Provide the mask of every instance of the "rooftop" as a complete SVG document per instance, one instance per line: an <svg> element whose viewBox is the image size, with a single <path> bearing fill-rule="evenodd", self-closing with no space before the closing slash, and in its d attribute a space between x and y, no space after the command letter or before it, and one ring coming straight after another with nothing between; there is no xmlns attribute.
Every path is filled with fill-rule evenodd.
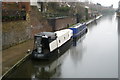
<svg viewBox="0 0 120 80"><path fill-rule="evenodd" d="M42 32L34 35L36 36L40 36L51 37L52 37L57 35L53 32Z"/></svg>
<svg viewBox="0 0 120 80"><path fill-rule="evenodd" d="M69 28L77 28L85 24L86 23L80 24L82 23L77 23L79 24L76 24Z"/></svg>
<svg viewBox="0 0 120 80"><path fill-rule="evenodd" d="M54 32L58 35L56 36L62 36L63 35L69 31L69 29L65 29L63 30L58 31Z"/></svg>

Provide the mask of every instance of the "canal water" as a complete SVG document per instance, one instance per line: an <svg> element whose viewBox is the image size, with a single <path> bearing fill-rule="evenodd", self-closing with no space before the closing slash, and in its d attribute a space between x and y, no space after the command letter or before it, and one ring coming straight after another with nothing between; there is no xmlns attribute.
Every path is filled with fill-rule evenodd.
<svg viewBox="0 0 120 80"><path fill-rule="evenodd" d="M31 80L35 78L37 79L40 78L117 78L118 76L118 31L119 33L118 26L118 19L115 14L111 14L113 15L108 15L104 16L98 20L89 25L88 26L88 33L78 40L76 46L71 46L65 53L54 60L48 61L50 60L42 61L44 60L36 61L28 60L25 62L16 70L8 77L11 78L31 78Z"/></svg>

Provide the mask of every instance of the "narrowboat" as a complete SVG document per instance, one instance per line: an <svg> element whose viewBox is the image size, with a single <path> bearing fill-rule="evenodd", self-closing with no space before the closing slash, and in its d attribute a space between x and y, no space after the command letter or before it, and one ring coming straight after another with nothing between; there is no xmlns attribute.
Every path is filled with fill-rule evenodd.
<svg viewBox="0 0 120 80"><path fill-rule="evenodd" d="M71 38L73 34L72 30L68 29L63 29L65 30L62 30L54 32L42 32L38 34L37 33L34 37L34 46L31 56L33 57L31 58L38 59L47 59L54 53L56 52L54 51L61 51L64 47L62 46L66 46L64 45L70 42L72 42Z"/></svg>
<svg viewBox="0 0 120 80"><path fill-rule="evenodd" d="M87 32L87 28L86 23L80 24L82 23L77 23L79 24L76 24L69 28L69 29L73 30L73 37L72 35L73 39L78 39L84 34Z"/></svg>

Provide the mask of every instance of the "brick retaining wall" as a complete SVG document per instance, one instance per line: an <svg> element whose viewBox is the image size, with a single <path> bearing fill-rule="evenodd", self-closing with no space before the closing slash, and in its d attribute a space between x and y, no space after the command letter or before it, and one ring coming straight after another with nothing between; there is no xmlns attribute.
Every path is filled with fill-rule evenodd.
<svg viewBox="0 0 120 80"><path fill-rule="evenodd" d="M42 14L38 11L37 7L31 7L30 20L31 21L25 21L21 20L19 21L3 22L2 25L2 45L3 49L5 49L9 47L25 41L31 38L33 38L35 34L45 31L53 31L53 27L55 27L55 30L59 30L60 29L65 28L69 25L67 24L71 25L76 23L76 18L74 17L68 17L60 18L56 18L55 22L55 24L53 21L51 26L51 22L48 21L48 19L44 18ZM54 24L53 26L53 22Z"/></svg>
<svg viewBox="0 0 120 80"><path fill-rule="evenodd" d="M5 49L9 47L17 44L29 39L29 34L27 28L27 27L31 26L26 22L28 21L14 21L10 22L3 22L2 25L2 48Z"/></svg>

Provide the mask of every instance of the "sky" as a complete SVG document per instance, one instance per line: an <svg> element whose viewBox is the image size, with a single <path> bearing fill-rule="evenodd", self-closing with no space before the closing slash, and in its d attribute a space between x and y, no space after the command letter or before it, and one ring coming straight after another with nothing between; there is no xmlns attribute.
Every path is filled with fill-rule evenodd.
<svg viewBox="0 0 120 80"><path fill-rule="evenodd" d="M84 1L89 1L94 3L100 3L101 5L103 5L103 6L111 6L113 4L113 6L114 8L118 8L118 3L120 0L79 0L79 1L83 1L84 2ZM69 1L75 1L75 0L64 0L69 2ZM51 0L51 1L56 1L56 0ZM34 0L31 0L34 1ZM50 1L50 0L49 1ZM59 0L58 1L59 1ZM76 0L77 1L77 0Z"/></svg>
<svg viewBox="0 0 120 80"><path fill-rule="evenodd" d="M82 1L89 1L95 3L99 3L104 6L110 6L112 3L114 8L118 8L118 3L120 0L79 0Z"/></svg>
<svg viewBox="0 0 120 80"><path fill-rule="evenodd" d="M120 0L79 0L79 1L89 1L94 3L100 3L101 5L103 5L103 6L111 6L112 4L112 3L114 8L118 8L118 3ZM2 0L2 1L16 1L16 0ZM65 1L75 1L75 0L65 0ZM48 0L48 1L56 1L56 0ZM27 0L20 0L20 1L27 1ZM36 0L30 0L30 1L36 1ZM1 1L1 0L0 0ZM19 1L19 0L18 0ZM58 0L59 1L59 0Z"/></svg>

